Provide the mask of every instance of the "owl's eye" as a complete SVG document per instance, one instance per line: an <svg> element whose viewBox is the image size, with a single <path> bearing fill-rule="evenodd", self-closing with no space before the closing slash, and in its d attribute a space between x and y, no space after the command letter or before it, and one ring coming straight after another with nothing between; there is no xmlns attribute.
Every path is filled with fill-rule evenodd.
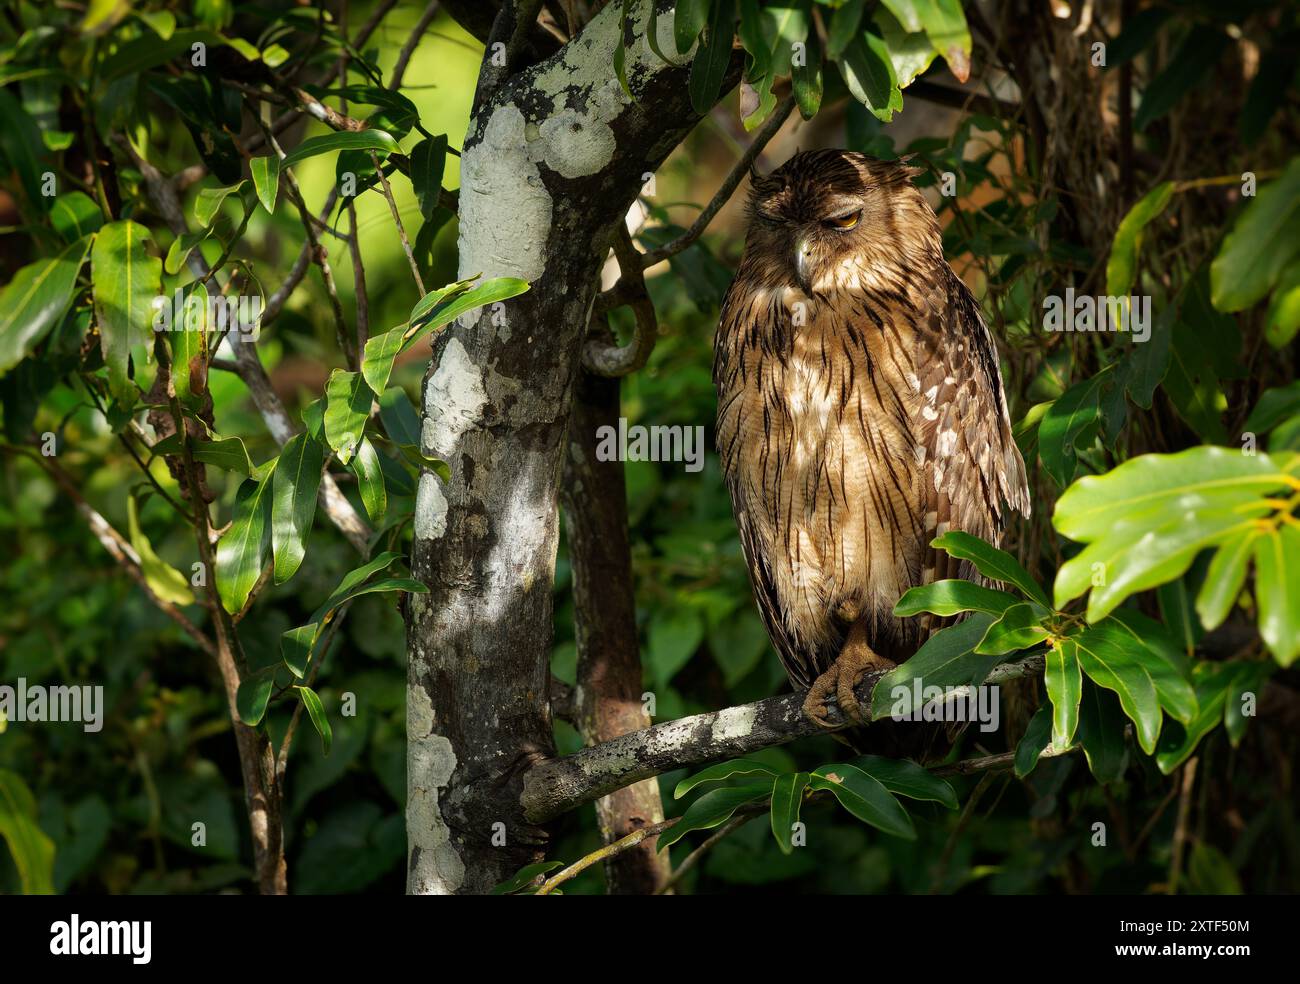
<svg viewBox="0 0 1300 984"><path fill-rule="evenodd" d="M848 230L854 228L859 222L861 215L861 210L826 219L823 223L826 227L841 230Z"/></svg>

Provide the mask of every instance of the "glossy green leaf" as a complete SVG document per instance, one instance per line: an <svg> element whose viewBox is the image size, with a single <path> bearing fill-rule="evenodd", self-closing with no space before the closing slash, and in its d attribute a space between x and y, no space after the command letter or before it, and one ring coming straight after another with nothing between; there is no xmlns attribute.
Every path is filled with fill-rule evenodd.
<svg viewBox="0 0 1300 984"><path fill-rule="evenodd" d="M1053 727L1053 715L1051 706L1040 706L1032 717L1015 751L1014 770L1016 777L1022 779L1034 770L1041 756L1051 742Z"/></svg>
<svg viewBox="0 0 1300 984"><path fill-rule="evenodd" d="M1077 467L1076 450L1085 449L1095 441L1102 418L1100 402L1104 385L1112 378L1113 372L1108 368L1071 387L1048 408L1040 423L1038 433L1040 458L1045 468L1059 486L1064 487L1073 480Z"/></svg>
<svg viewBox="0 0 1300 984"><path fill-rule="evenodd" d="M827 35L827 54L832 59L838 59L853 40L858 37L867 0L848 0L831 13Z"/></svg>
<svg viewBox="0 0 1300 984"><path fill-rule="evenodd" d="M722 782L734 776L763 775L775 777L777 771L762 763L748 759L738 759L711 766L694 775L681 780L674 789L674 799L680 799L694 788L712 782Z"/></svg>
<svg viewBox="0 0 1300 984"><path fill-rule="evenodd" d="M272 472L260 480L248 479L241 484L237 493L232 523L218 543L216 562L216 584L221 601L228 612L235 613L241 609L265 565L271 538Z"/></svg>
<svg viewBox="0 0 1300 984"><path fill-rule="evenodd" d="M948 616L967 611L979 611L999 616L1009 607L1018 603L1017 597L1009 593L984 587L963 579L945 579L908 589L895 606L893 614L905 617L927 612Z"/></svg>
<svg viewBox="0 0 1300 984"><path fill-rule="evenodd" d="M1149 755L1154 751L1161 728L1161 709L1154 683L1141 658L1141 651L1134 645L1130 636L1109 625L1093 625L1084 631L1061 640L1060 646L1067 655L1076 659L1083 672L1096 684L1116 693L1124 712L1134 723L1139 744Z"/></svg>
<svg viewBox="0 0 1300 984"><path fill-rule="evenodd" d="M685 55L695 43L709 18L710 0L677 0L673 15L673 32L676 49L679 55Z"/></svg>
<svg viewBox="0 0 1300 984"><path fill-rule="evenodd" d="M824 92L823 61L819 38L816 31L810 31L805 40L804 59L792 65L792 87L801 116L806 120L811 120L817 113L821 106Z"/></svg>
<svg viewBox="0 0 1300 984"><path fill-rule="evenodd" d="M390 440L400 446L414 446L418 449L421 439L421 427L419 417L413 405L403 389L399 387L388 387L379 398L381 422Z"/></svg>
<svg viewBox="0 0 1300 984"><path fill-rule="evenodd" d="M197 224L204 229L209 229L226 199L233 194L241 198L249 183L244 180L228 186L201 189L197 194L194 206L194 212Z"/></svg>
<svg viewBox="0 0 1300 984"><path fill-rule="evenodd" d="M410 177L422 215L426 221L432 218L438 207L448 147L447 135L443 134L423 140L413 148L410 157Z"/></svg>
<svg viewBox="0 0 1300 984"><path fill-rule="evenodd" d="M845 809L860 820L892 836L908 840L915 840L916 832L910 816L894 796L881 782L854 766L846 763L837 763L819 768L812 773L810 784L813 789L830 791Z"/></svg>
<svg viewBox="0 0 1300 984"><path fill-rule="evenodd" d="M1117 781L1122 777L1128 762L1128 751L1125 739L1125 722L1121 704L1115 694L1096 685L1090 680L1085 680L1081 697L1077 737L1091 772L1098 781L1105 783Z"/></svg>
<svg viewBox="0 0 1300 984"><path fill-rule="evenodd" d="M155 299L161 296L162 262L148 253L149 230L129 219L106 224L96 234L91 254L94 307L100 332L103 356L108 368L110 388L119 407L129 407L135 400L135 391L128 376L128 364L133 347L144 347L147 353L152 351Z"/></svg>
<svg viewBox="0 0 1300 984"><path fill-rule="evenodd" d="M304 140L281 160L281 169L295 165L312 157L337 151L374 151L387 154L398 151L399 147L396 140L387 132L377 129L367 129L358 131L338 131Z"/></svg>
<svg viewBox="0 0 1300 984"><path fill-rule="evenodd" d="M799 822L804 792L810 780L809 774L804 772L782 774L776 778L772 787L770 817L772 830L780 850L787 855L793 851L793 833L795 824Z"/></svg>
<svg viewBox="0 0 1300 984"><path fill-rule="evenodd" d="M22 361L61 319L73 300L77 277L91 245L90 237L86 237L67 246L55 257L39 260L19 269L0 295L0 372L6 372Z"/></svg>
<svg viewBox="0 0 1300 984"><path fill-rule="evenodd" d="M1284 522L1280 527L1258 537L1255 542L1256 590L1260 634L1280 666L1287 667L1300 655L1300 527Z"/></svg>
<svg viewBox="0 0 1300 984"><path fill-rule="evenodd" d="M280 647L282 661L295 677L300 679L304 678L319 637L319 623L314 622L295 627L282 633Z"/></svg>
<svg viewBox="0 0 1300 984"><path fill-rule="evenodd" d="M361 442L374 398L374 394L359 373L335 369L329 378L326 388L326 404L323 417L324 427L327 442L342 464L350 462Z"/></svg>
<svg viewBox="0 0 1300 984"><path fill-rule="evenodd" d="M386 332L368 338L365 344L361 367L361 373L375 395L384 393L394 362L404 345L407 328L403 325Z"/></svg>
<svg viewBox="0 0 1300 984"><path fill-rule="evenodd" d="M408 349L428 334L448 324L466 312L520 295L529 289L528 282L515 278L492 278L462 292L448 296L429 307L425 307L428 296L417 305L411 316L403 349Z"/></svg>
<svg viewBox="0 0 1300 984"><path fill-rule="evenodd" d="M1210 270L1211 296L1214 307L1225 312L1240 311L1261 300L1278 281L1283 272L1300 253L1300 157L1293 157L1280 178L1258 187L1256 195L1237 217L1230 232L1224 239Z"/></svg>
<svg viewBox="0 0 1300 984"><path fill-rule="evenodd" d="M1044 680L1051 707L1051 744L1060 750L1068 747L1073 740L1078 723L1079 707L1082 691L1082 676L1074 645L1058 639L1046 654Z"/></svg>
<svg viewBox="0 0 1300 984"><path fill-rule="evenodd" d="M349 466L357 478L363 505L371 521L377 525L382 524L387 507L387 496L378 453L370 441L363 437L356 454Z"/></svg>
<svg viewBox="0 0 1300 984"><path fill-rule="evenodd" d="M943 629L931 636L913 656L880 679L873 690L872 717L877 719L906 716L918 710L916 679L922 689L932 687L955 687L980 684L1002 657L975 654L974 648L983 637L992 621L992 617L984 613L976 612L957 624Z"/></svg>
<svg viewBox="0 0 1300 984"><path fill-rule="evenodd" d="M958 803L955 792L947 781L915 763L904 759L895 759L871 755L866 755L854 760L851 764L879 782L893 794L916 800L937 802L949 809L958 809Z"/></svg>
<svg viewBox="0 0 1300 984"><path fill-rule="evenodd" d="M6 843L18 874L22 892L26 895L54 895L53 878L55 844L39 827L37 803L22 777L10 770L0 769L0 835Z"/></svg>
<svg viewBox="0 0 1300 984"><path fill-rule="evenodd" d="M891 120L894 112L902 108L902 100L893 66L883 39L871 33L864 33L847 46L838 62L845 82L851 94L881 120L887 122Z"/></svg>
<svg viewBox="0 0 1300 984"><path fill-rule="evenodd" d="M100 208L88 195L80 191L71 191L58 195L54 200L49 215L50 221L55 230L67 243L74 243L99 229L103 223L103 214Z"/></svg>
<svg viewBox="0 0 1300 984"><path fill-rule="evenodd" d="M241 682L238 688L236 698L236 708L242 722L253 728L262 722L274 684L276 667L270 666L249 674Z"/></svg>
<svg viewBox="0 0 1300 984"><path fill-rule="evenodd" d="M280 165L280 158L275 154L254 158L249 163L250 171L258 200L269 214L274 214L279 183Z"/></svg>
<svg viewBox="0 0 1300 984"><path fill-rule="evenodd" d="M1033 647L1047 638L1050 632L1039 623L1043 613L1041 609L1029 603L1017 603L1007 608L991 625L975 649L977 654L1002 656L1016 651Z"/></svg>
<svg viewBox="0 0 1300 984"><path fill-rule="evenodd" d="M319 696L310 687L297 685L296 689L312 723L321 738L323 753L328 757L332 744L333 738L332 729Z"/></svg>
<svg viewBox="0 0 1300 984"><path fill-rule="evenodd" d="M1121 221L1114 238L1106 269L1106 292L1110 297L1128 296L1136 278L1137 260L1146 227L1162 213L1172 198L1175 186L1171 180L1159 184L1133 205Z"/></svg>
<svg viewBox="0 0 1300 984"><path fill-rule="evenodd" d="M899 88L904 89L929 68L937 52L929 37L922 31L910 32L883 6L876 10L873 20L879 30L889 59L894 71Z"/></svg>
<svg viewBox="0 0 1300 984"><path fill-rule="evenodd" d="M1161 706L1173 718L1184 723L1191 721L1198 712L1195 690L1191 682L1189 662L1172 635L1165 626L1133 609L1120 608L1098 624L1127 634L1136 648L1132 651L1151 677Z"/></svg>
<svg viewBox="0 0 1300 984"><path fill-rule="evenodd" d="M509 879L493 887L490 894L497 895L509 895L528 887L542 875L554 870L565 867L564 861L550 861L526 865Z"/></svg>
<svg viewBox="0 0 1300 984"><path fill-rule="evenodd" d="M740 807L768 798L774 785L771 781L711 790L692 802L677 823L659 836L657 850L661 851L675 843L691 831L715 828L729 820Z"/></svg>
<svg viewBox="0 0 1300 984"><path fill-rule="evenodd" d="M315 516L317 497L324 461L323 448L305 433L295 434L285 445L273 475L272 517L273 576L276 584L286 582L299 568L305 555L306 543Z"/></svg>
<svg viewBox="0 0 1300 984"><path fill-rule="evenodd" d="M135 494L127 496L128 524L128 537L140 560L140 569L149 587L158 598L175 605L190 605L196 602L188 581L179 571L157 556L149 539L143 532L139 520L139 505Z"/></svg>
<svg viewBox="0 0 1300 984"><path fill-rule="evenodd" d="M1030 598L1048 608L1052 607L1044 591L1013 556L963 531L955 530L944 534L932 541L931 545L958 559L969 560L981 574L992 579L1016 586Z"/></svg>
<svg viewBox="0 0 1300 984"><path fill-rule="evenodd" d="M1226 541L1215 552L1196 600L1196 610L1205 629L1209 632L1222 624L1235 604L1244 587L1248 565L1253 554L1255 543L1262 531L1258 529L1252 529Z"/></svg>
<svg viewBox="0 0 1300 984"><path fill-rule="evenodd" d="M688 86L692 107L699 116L706 115L718 98L731 56L735 19L735 0L710 0L711 12L700 45L691 64Z"/></svg>

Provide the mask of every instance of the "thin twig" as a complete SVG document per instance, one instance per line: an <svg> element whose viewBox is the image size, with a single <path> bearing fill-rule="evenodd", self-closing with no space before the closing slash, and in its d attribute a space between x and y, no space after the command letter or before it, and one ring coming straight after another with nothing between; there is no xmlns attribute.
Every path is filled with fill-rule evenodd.
<svg viewBox="0 0 1300 984"><path fill-rule="evenodd" d="M661 247L642 254L642 267L648 268L673 256L690 246L701 236L713 219L730 198L750 170L761 151L780 129L796 104L792 93L776 107L708 204L685 233Z"/></svg>
<svg viewBox="0 0 1300 984"><path fill-rule="evenodd" d="M374 151L370 151L370 156L375 168L382 187L384 196L387 201L403 247L421 298L425 297L426 291L415 258L388 181Z"/></svg>
<svg viewBox="0 0 1300 984"><path fill-rule="evenodd" d="M654 894L659 895L666 894L672 890L684 876L702 860L704 855L723 839L738 829L754 817L760 815L768 809L768 804L764 803L763 809L744 812L740 812L710 836L690 853L672 873L667 880Z"/></svg>
<svg viewBox="0 0 1300 984"><path fill-rule="evenodd" d="M440 7L439 0L432 0L425 8L400 52L392 73L388 88L394 90L400 88L409 61L413 53L418 46L425 32L436 16Z"/></svg>
<svg viewBox="0 0 1300 984"><path fill-rule="evenodd" d="M545 881L535 894L540 895L551 894L558 885L569 880L588 868L608 858L634 847L650 837L656 836L679 822L680 818L674 818L640 828L581 858Z"/></svg>

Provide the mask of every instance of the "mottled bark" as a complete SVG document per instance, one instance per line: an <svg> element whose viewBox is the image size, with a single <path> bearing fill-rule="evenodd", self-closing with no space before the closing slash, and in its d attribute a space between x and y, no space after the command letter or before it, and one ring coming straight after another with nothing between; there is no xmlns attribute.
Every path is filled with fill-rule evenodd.
<svg viewBox="0 0 1300 984"><path fill-rule="evenodd" d="M569 431L563 491L566 530L571 561L578 651L576 723L589 746L650 726L642 701L642 674L636 625L623 462L597 459L597 433L602 426L618 427L620 380L581 373L577 385ZM605 845L665 819L657 780L652 778L619 789L597 800L595 809ZM652 894L665 883L671 872L669 855L656 850L658 837L649 837L634 847L606 858L604 865L607 888L611 894Z"/></svg>
<svg viewBox="0 0 1300 984"><path fill-rule="evenodd" d="M408 605L408 890L414 893L483 892L545 853L548 832L525 819L520 801L523 774L531 763L554 754L548 696L558 484L573 385L596 282L612 236L644 181L698 121L688 102L686 69L661 62L642 40L650 7L642 0L629 14L626 66L635 99L629 99L612 73L622 5L609 5L557 54L500 82L472 116L461 157L460 275L519 276L534 285L527 294L468 316L440 337L424 386L423 450L451 466L450 482L426 472L417 493L413 571L431 590Z"/></svg>

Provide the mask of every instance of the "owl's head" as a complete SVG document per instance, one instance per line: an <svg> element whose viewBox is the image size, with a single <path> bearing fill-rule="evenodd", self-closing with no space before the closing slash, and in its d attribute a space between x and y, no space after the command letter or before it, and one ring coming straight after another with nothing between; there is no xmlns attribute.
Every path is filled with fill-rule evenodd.
<svg viewBox="0 0 1300 984"><path fill-rule="evenodd" d="M881 161L856 152L830 149L799 153L767 176L752 174L748 207L750 222L746 243L746 255L763 265L767 276L796 284L809 296L844 285L846 279L859 278L865 267L923 261L941 249L939 226L932 210L910 179L921 170L901 162Z"/></svg>

